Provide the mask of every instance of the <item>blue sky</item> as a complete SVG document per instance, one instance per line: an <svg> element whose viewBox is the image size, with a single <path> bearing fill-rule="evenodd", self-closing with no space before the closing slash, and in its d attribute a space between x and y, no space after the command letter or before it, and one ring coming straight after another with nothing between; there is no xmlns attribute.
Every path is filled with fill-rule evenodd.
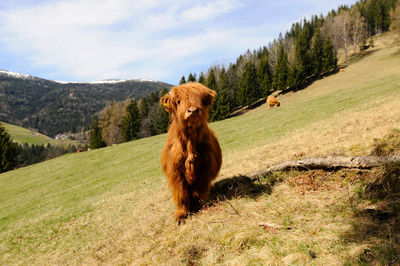
<svg viewBox="0 0 400 266"><path fill-rule="evenodd" d="M324 14L342 4L352 5L356 0L283 0L279 1L261 0L238 1L234 0L195 1L185 0L8 0L0 0L0 69L27 74L53 80L72 81L91 81L116 78L121 79L143 78L157 80L177 84L182 76L207 70L209 66L216 64L229 64L248 49L255 49L268 43L289 29L292 23L315 14Z"/></svg>

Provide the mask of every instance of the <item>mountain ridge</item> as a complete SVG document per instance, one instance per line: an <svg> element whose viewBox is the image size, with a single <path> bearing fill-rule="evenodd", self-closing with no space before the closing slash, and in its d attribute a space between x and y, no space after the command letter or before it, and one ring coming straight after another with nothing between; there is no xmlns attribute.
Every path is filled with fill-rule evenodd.
<svg viewBox="0 0 400 266"><path fill-rule="evenodd" d="M59 133L80 131L88 128L92 116L103 109L107 102L121 101L131 98L139 99L155 91L161 91L164 87L169 88L173 85L164 82L145 79L140 79L108 80L88 82L60 82L10 71L0 70L0 120L9 123L21 126L27 128L34 128L40 132L52 137Z"/></svg>
<svg viewBox="0 0 400 266"><path fill-rule="evenodd" d="M143 81L154 82L162 82L160 81L143 78L122 79L117 79L113 78L100 80L90 81L69 81L53 80L35 76L7 70L1 69L0 70L0 75L5 75L13 77L25 79L27 78L36 79L40 79L54 82L62 84L91 84L112 83L116 83L128 81L138 81L145 82Z"/></svg>

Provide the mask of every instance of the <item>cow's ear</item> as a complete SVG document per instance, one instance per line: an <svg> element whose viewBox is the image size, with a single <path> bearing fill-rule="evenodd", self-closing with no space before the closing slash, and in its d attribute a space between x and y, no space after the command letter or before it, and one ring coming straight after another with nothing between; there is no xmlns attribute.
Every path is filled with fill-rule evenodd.
<svg viewBox="0 0 400 266"><path fill-rule="evenodd" d="M212 103L217 94L214 90L209 89L207 93L203 96L202 102L204 106L210 106Z"/></svg>
<svg viewBox="0 0 400 266"><path fill-rule="evenodd" d="M166 111L170 113L172 110L171 98L171 94L169 93L167 93L167 94L163 96L160 100L160 105L164 107Z"/></svg>

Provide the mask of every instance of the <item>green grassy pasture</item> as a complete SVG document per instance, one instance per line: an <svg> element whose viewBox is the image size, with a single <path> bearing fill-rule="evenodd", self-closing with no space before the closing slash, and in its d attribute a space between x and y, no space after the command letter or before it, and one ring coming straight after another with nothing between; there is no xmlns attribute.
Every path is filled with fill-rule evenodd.
<svg viewBox="0 0 400 266"><path fill-rule="evenodd" d="M14 125L2 122L0 123L4 126L11 136L14 142L20 143L20 144L24 143L42 145L40 144L45 144L49 143L52 139L42 134L34 132L28 129Z"/></svg>
<svg viewBox="0 0 400 266"><path fill-rule="evenodd" d="M340 178L340 173L331 176L325 185L315 190L302 190L298 173L289 173L274 178L282 181L265 180L246 193L216 203L189 218L184 225L178 227L172 217L174 209L160 166L160 154L166 138L165 134L83 153L69 154L38 164L8 172L0 175L0 264L224 264L240 265L255 264L340 264L361 262L360 255L370 247L370 242L350 241L349 233L352 229L352 206L347 195L355 193L354 173L345 173L346 178ZM218 135L223 152L223 164L218 181L225 179L233 182L235 176L250 174L282 160L326 154L366 154L370 148L374 138L380 138L395 126L400 127L400 67L399 46L394 45L381 49L347 67L345 71L317 81L304 90L279 97L282 104L280 108L270 109L264 105L243 115L211 124ZM268 231L257 226L260 221L268 221L290 227L290 231ZM315 260L309 256L310 249L318 254ZM316 175L321 181L324 176Z"/></svg>

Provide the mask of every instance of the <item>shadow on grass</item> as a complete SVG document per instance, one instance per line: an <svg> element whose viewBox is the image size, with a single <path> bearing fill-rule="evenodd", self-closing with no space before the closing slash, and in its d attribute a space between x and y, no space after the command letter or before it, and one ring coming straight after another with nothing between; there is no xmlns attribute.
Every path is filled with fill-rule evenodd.
<svg viewBox="0 0 400 266"><path fill-rule="evenodd" d="M211 189L208 199L208 205L213 205L213 203L220 201L228 200L236 198L250 198L254 199L264 194L269 194L272 192L272 188L275 182L275 176L268 176L261 178L256 178L256 179L245 176L233 176L235 177L226 178L219 181L215 183Z"/></svg>
<svg viewBox="0 0 400 266"><path fill-rule="evenodd" d="M372 264L387 265L400 265L400 164L388 164L383 167L380 172L371 177L371 180L367 182L364 191L361 196L362 200L368 200L368 206L359 207L354 210L354 216L352 220L352 229L346 232L343 236L344 241L348 243L354 243L360 246L364 246L363 250L358 254L356 258L349 258L349 263L358 263L368 265Z"/></svg>

